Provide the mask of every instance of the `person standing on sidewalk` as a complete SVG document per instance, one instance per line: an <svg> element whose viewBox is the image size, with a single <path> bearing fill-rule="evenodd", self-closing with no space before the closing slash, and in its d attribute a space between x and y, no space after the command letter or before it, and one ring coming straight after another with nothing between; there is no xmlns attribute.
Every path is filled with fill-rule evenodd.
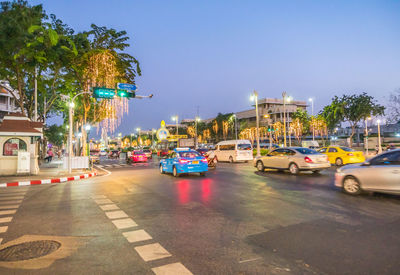
<svg viewBox="0 0 400 275"><path fill-rule="evenodd" d="M52 148L51 148L47 151L48 157L48 162L51 162L54 155L53 150L52 152Z"/></svg>

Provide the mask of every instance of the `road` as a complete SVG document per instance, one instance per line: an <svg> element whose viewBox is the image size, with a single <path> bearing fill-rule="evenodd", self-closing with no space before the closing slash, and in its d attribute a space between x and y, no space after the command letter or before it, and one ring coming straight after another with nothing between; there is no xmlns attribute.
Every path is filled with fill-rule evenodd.
<svg viewBox="0 0 400 275"><path fill-rule="evenodd" d="M393 274L398 272L400 265L398 258L400 254L400 197L377 194L368 194L356 197L346 195L333 186L334 168L317 175L303 173L297 176L271 171L259 173L249 164L237 164L221 163L205 177L193 176L174 177L159 174L156 159L147 164L121 165L114 161L102 161L101 166L112 173L72 183L62 183L54 185L9 188L0 190L0 211L10 211L5 205L14 205L15 213L9 212L0 217L12 217L11 221L4 224L9 227L1 235L4 245L23 236L32 241L38 234L45 239L53 238L62 245L54 254L48 254L47 265L33 255L51 249L35 242L36 247L20 251L17 256L0 251L0 274L48 274L63 273L86 274L151 274L166 271L172 274ZM62 247L65 251L52 258ZM28 261L16 261L30 257ZM7 263L12 258L14 265Z"/></svg>

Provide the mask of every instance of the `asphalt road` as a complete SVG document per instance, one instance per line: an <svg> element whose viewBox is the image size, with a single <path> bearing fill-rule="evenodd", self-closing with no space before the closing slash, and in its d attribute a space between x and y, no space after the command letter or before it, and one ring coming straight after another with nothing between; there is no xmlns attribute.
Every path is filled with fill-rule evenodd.
<svg viewBox="0 0 400 275"><path fill-rule="evenodd" d="M397 274L400 267L400 197L377 194L368 194L356 197L346 195L333 186L334 168L317 175L303 173L297 176L271 171L259 173L249 164L235 164L221 163L205 177L194 175L175 178L170 175L159 175L156 159L147 164L125 165L116 161L102 161L101 166L108 170L111 174L72 183L63 183L54 185L11 188L0 190L0 208L6 203L20 206L14 214L1 215L12 218L5 233L0 234L3 245L24 235L71 236L82 242L66 256L55 260L47 267L35 266L39 269L21 269L22 264L18 262L12 267L4 268L4 256L0 249L0 273L54 274L59 273L90 274L96 273L131 274L151 274L167 270L174 274L184 274L188 272L195 274Z"/></svg>

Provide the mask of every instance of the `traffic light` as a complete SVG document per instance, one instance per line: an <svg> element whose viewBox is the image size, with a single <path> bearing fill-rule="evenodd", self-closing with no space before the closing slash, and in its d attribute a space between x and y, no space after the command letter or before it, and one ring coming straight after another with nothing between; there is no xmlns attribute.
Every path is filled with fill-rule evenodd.
<svg viewBox="0 0 400 275"><path fill-rule="evenodd" d="M124 97L129 98L133 98L135 97L135 93L130 91L124 90L117 90L117 96L121 97L122 98Z"/></svg>

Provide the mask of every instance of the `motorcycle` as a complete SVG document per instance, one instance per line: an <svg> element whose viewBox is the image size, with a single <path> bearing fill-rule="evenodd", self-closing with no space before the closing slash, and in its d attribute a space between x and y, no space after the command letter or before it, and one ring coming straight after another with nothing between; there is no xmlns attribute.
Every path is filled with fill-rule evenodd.
<svg viewBox="0 0 400 275"><path fill-rule="evenodd" d="M216 156L212 157L210 156L206 156L208 163L208 167L211 168L216 168L217 164L218 161Z"/></svg>

